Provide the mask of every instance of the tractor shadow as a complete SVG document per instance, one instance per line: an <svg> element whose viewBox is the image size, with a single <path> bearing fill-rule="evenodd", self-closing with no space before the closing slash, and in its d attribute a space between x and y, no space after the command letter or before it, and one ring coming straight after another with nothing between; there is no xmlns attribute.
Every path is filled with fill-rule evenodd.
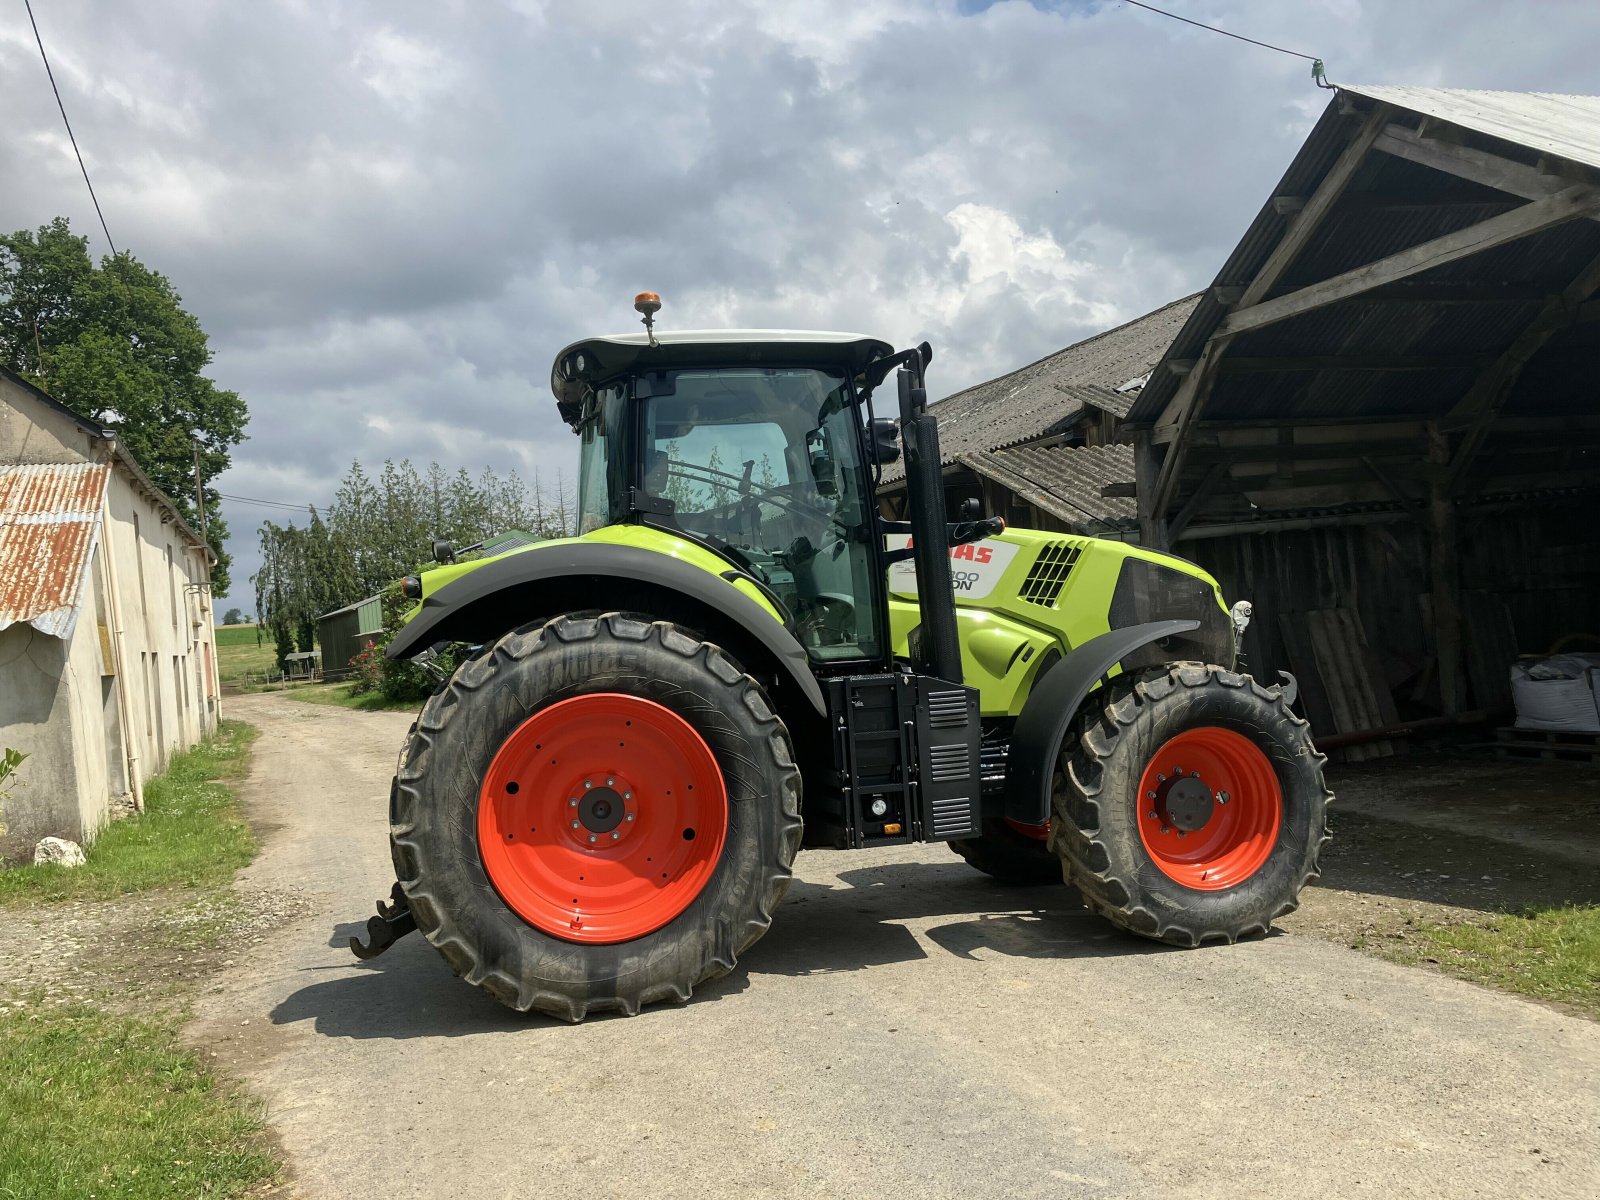
<svg viewBox="0 0 1600 1200"><path fill-rule="evenodd" d="M741 990L750 975L809 976L861 970L933 958L928 945L957 959L976 960L997 954L1024 958L1066 960L1163 953L1167 948L1120 932L1084 907L1075 889L1062 885L1023 887L1002 885L960 863L898 862L839 872L835 882L795 881L779 909L769 933L746 953L735 973L705 989L710 995L730 986Z"/></svg>
<svg viewBox="0 0 1600 1200"><path fill-rule="evenodd" d="M766 936L747 951L732 974L697 989L690 1006L731 1000L762 976L820 976L948 956L969 961L1000 955L1040 959L1072 960L1170 952L1165 948L1122 933L1083 908L1075 889L1064 886L1006 887L954 860L948 864L897 862L843 871L823 882L794 881ZM559 1030L567 1023L536 1013L517 1014L458 980L422 936L408 935L375 960L344 958L349 937L365 933L364 921L336 924L325 944L338 958L317 947L299 973L313 979L287 996L268 1015L275 1026L310 1022L317 1035L333 1038L407 1040L514 1031ZM620 1013L593 1013L586 1025L620 1018ZM645 1017L671 1008L651 1007Z"/></svg>

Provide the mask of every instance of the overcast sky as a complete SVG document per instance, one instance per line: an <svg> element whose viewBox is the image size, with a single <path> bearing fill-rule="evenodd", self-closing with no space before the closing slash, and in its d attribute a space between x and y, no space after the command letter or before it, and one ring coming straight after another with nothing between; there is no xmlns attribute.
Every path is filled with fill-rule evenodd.
<svg viewBox="0 0 1600 1200"><path fill-rule="evenodd" d="M645 288L662 292L666 327L777 326L859 330L902 344L932 340L936 396L993 376L1208 284L1327 101L1302 61L1194 29L1113 0L984 3L980 0L790 0L784 3L600 0L294 2L220 0L34 0L35 12L114 239L173 280L212 338L215 378L248 400L250 434L220 486L230 494L323 505L352 459L572 472L576 442L558 421L546 384L553 353L577 336L635 328L630 297ZM1167 0L1163 7L1325 59L1334 82L1593 92L1600 4L1585 0ZM19 0L0 1L0 229L34 227L61 213L105 251ZM232 602L253 608L254 527L273 510L229 502L235 564Z"/></svg>

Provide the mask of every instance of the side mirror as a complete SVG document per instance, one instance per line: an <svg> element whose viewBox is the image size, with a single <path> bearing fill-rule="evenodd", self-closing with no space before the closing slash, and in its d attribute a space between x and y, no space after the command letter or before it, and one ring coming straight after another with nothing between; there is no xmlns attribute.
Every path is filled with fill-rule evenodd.
<svg viewBox="0 0 1600 1200"><path fill-rule="evenodd" d="M898 423L894 418L873 418L871 423L870 436L871 451L875 460L882 466L898 461L900 454Z"/></svg>
<svg viewBox="0 0 1600 1200"><path fill-rule="evenodd" d="M431 547L433 560L439 563L446 564L455 561L455 552L451 543L446 540L434 540Z"/></svg>

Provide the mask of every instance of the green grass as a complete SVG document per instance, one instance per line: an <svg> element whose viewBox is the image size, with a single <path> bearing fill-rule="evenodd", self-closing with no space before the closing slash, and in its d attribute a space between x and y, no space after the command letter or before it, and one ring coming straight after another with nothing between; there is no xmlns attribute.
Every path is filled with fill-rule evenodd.
<svg viewBox="0 0 1600 1200"><path fill-rule="evenodd" d="M1487 924L1423 925L1392 953L1405 962L1433 962L1453 975L1569 1007L1600 1020L1600 906L1576 905L1494 917Z"/></svg>
<svg viewBox="0 0 1600 1200"><path fill-rule="evenodd" d="M7 1200L79 1200L86 1197L153 1198L239 1195L274 1177L277 1168L263 1135L259 1107L220 1093L213 1078L179 1042L172 1022L153 1023L78 1007L13 1010L0 1015L0 1198Z"/></svg>
<svg viewBox="0 0 1600 1200"><path fill-rule="evenodd" d="M421 701L391 701L374 692L357 695L351 694L351 685L347 683L315 684L290 687L284 693L288 698L307 703L337 706L366 711L401 711L414 712L420 709Z"/></svg>
<svg viewBox="0 0 1600 1200"><path fill-rule="evenodd" d="M277 668L275 643L268 632L259 630L253 625L218 626L215 631L219 678L224 683L238 682L246 675L262 675Z"/></svg>
<svg viewBox="0 0 1600 1200"><path fill-rule="evenodd" d="M71 869L58 866L26 866L0 871L0 905L60 900L103 899L127 893L167 887L200 888L225 884L253 856L253 837L238 810L227 782L243 774L255 729L240 722L224 721L214 738L174 757L166 773L145 782L145 812L109 825L87 848L87 865Z"/></svg>

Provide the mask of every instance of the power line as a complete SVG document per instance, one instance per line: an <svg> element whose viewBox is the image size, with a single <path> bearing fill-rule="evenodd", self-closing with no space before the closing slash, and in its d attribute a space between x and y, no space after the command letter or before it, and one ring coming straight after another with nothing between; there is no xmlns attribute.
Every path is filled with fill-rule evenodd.
<svg viewBox="0 0 1600 1200"><path fill-rule="evenodd" d="M1318 80L1319 86L1323 86L1322 60L1314 56L1298 52L1241 35L1160 9L1139 0L1123 0L1128 4L1177 21L1247 43L1312 62L1314 77Z"/></svg>
<svg viewBox="0 0 1600 1200"><path fill-rule="evenodd" d="M257 496L230 496L224 491L219 491L218 496L222 499L228 499L239 504L260 504L271 509L289 509L293 512L305 512L315 506L311 504L291 504L287 501L265 501Z"/></svg>
<svg viewBox="0 0 1600 1200"><path fill-rule="evenodd" d="M31 0L25 0L25 5L49 80L85 182L108 244L115 258L118 252L112 239L71 126L45 50L31 6Z"/></svg>

